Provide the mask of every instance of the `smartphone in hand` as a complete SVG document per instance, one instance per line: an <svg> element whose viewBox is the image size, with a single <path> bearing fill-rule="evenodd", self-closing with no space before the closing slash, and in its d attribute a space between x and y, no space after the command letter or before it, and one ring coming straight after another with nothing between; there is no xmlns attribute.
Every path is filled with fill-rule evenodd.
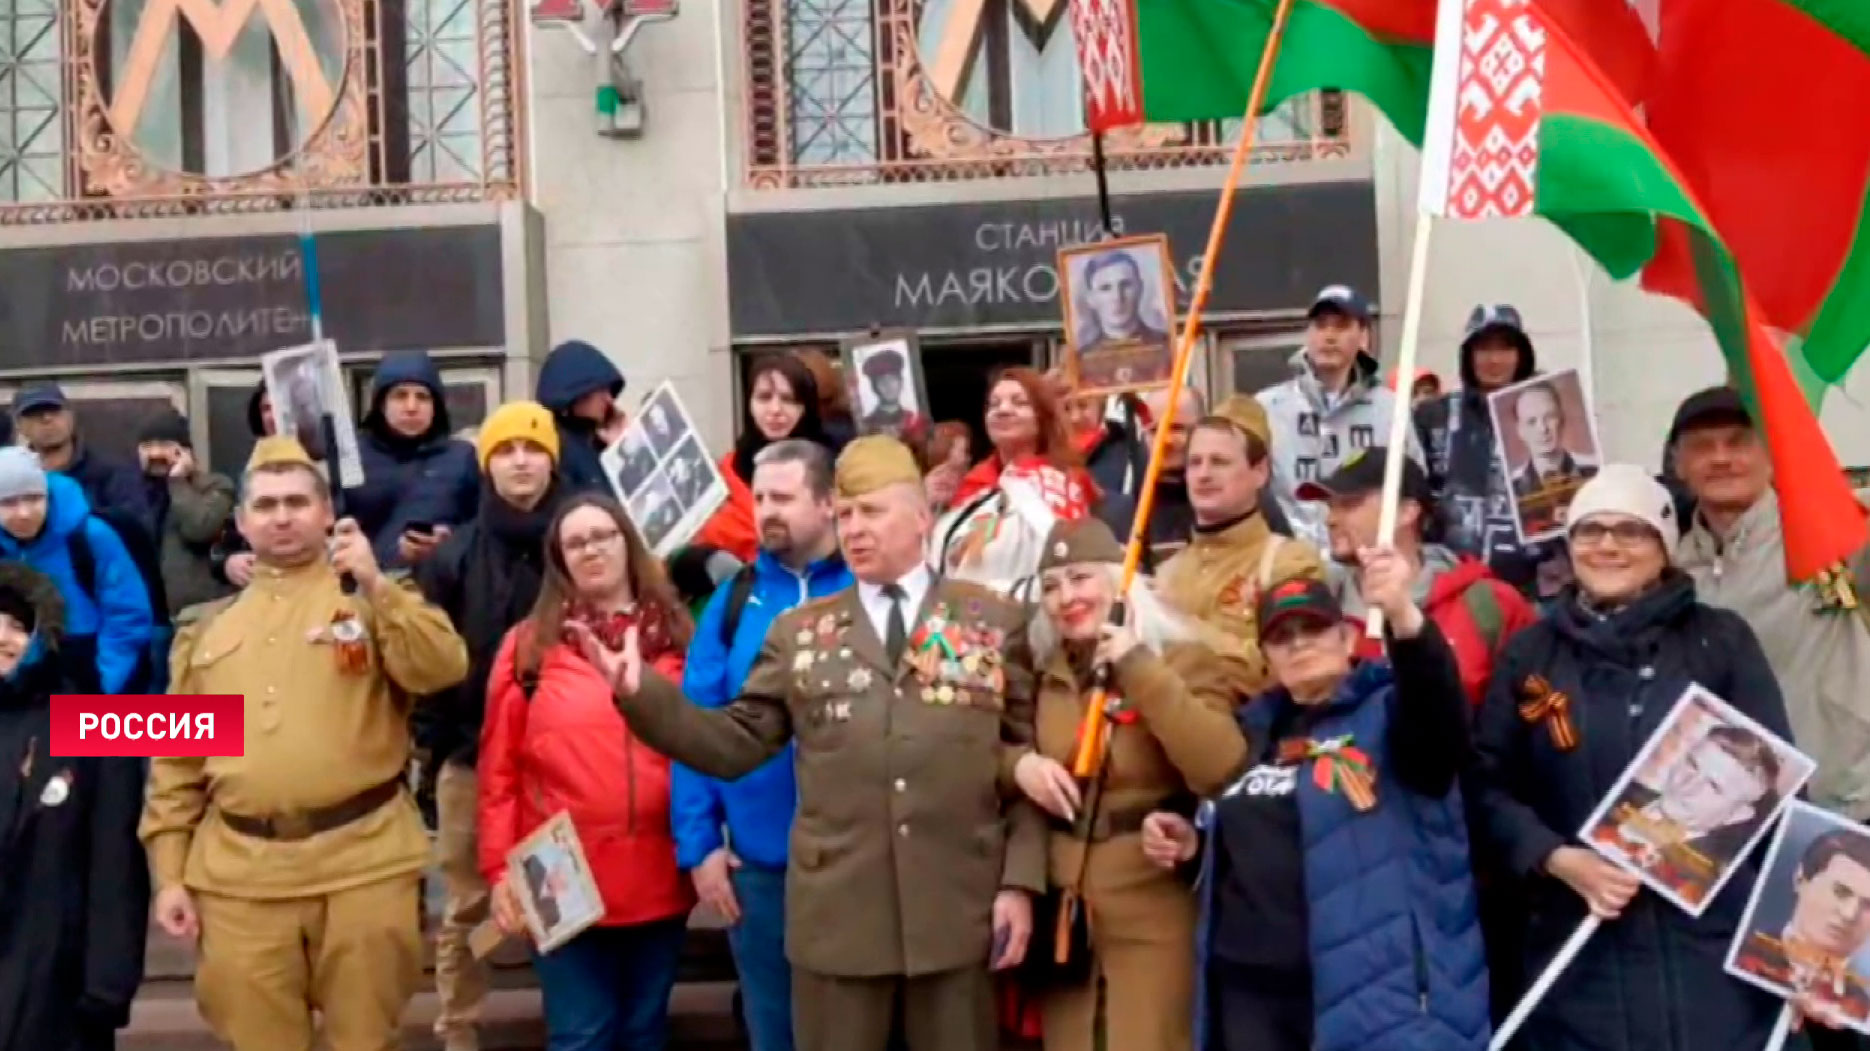
<svg viewBox="0 0 1870 1051"><path fill-rule="evenodd" d="M993 934L992 947L990 951L990 967L998 968L1005 957L1010 943L1010 929L1004 926L995 926Z"/></svg>

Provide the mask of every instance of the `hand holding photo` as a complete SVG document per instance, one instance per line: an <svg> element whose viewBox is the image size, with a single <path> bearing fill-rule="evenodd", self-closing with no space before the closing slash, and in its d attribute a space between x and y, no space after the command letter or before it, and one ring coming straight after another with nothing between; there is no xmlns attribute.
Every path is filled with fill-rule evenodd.
<svg viewBox="0 0 1870 1051"><path fill-rule="evenodd" d="M1166 384L1173 370L1174 273L1168 240L1162 234L1093 242L1060 250L1058 260L1063 312L1076 390L1085 396L1155 389Z"/></svg>
<svg viewBox="0 0 1870 1051"><path fill-rule="evenodd" d="M1525 544L1562 535L1566 510L1578 489L1597 472L1602 457L1595 419L1577 369L1568 369L1542 375L1488 394L1500 468L1505 471L1513 502L1520 543Z"/></svg>
<svg viewBox="0 0 1870 1051"><path fill-rule="evenodd" d="M568 813L561 811L545 822L508 854L508 879L517 890L535 946L542 953L550 952L597 922L604 915L604 905L589 868L581 843Z"/></svg>
<svg viewBox="0 0 1870 1051"><path fill-rule="evenodd" d="M1692 685L1680 698L1581 831L1580 838L1612 862L1634 873L1652 890L1690 914L1700 916L1783 808L1814 773L1816 762L1705 689Z"/></svg>
<svg viewBox="0 0 1870 1051"><path fill-rule="evenodd" d="M1870 1033L1870 830L1845 818L1797 800L1790 805L1769 850L1726 962L1728 973L1799 1004L1799 1009L1822 1024Z"/></svg>

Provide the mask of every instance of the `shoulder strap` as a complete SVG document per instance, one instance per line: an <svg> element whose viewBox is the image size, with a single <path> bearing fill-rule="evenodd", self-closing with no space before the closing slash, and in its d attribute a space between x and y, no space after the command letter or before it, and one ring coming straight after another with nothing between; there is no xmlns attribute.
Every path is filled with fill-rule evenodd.
<svg viewBox="0 0 1870 1051"><path fill-rule="evenodd" d="M724 647L731 647L736 636L743 612L750 599L755 580L755 563L748 563L736 571L729 584L729 590L720 629L720 638Z"/></svg>
<svg viewBox="0 0 1870 1051"><path fill-rule="evenodd" d="M1276 533L1270 535L1263 549L1257 575L1259 587L1262 591L1276 583L1272 578L1277 556L1283 545L1286 538Z"/></svg>
<svg viewBox="0 0 1870 1051"><path fill-rule="evenodd" d="M1485 651L1491 654L1497 651L1504 628L1504 612L1491 584L1485 580L1480 580L1463 590L1462 601L1475 622L1485 644Z"/></svg>
<svg viewBox="0 0 1870 1051"><path fill-rule="evenodd" d="M91 523L98 520L92 514L69 536L68 545L69 556L76 581L86 597L96 606L97 590L95 556L89 540L88 533Z"/></svg>

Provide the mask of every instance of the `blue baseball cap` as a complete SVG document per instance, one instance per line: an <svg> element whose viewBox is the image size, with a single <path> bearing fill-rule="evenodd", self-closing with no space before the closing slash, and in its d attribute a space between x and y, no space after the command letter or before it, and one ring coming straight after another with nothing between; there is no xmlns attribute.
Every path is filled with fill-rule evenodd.
<svg viewBox="0 0 1870 1051"><path fill-rule="evenodd" d="M26 388L16 395L13 404L13 410L16 415L28 413L39 409L54 408L60 409L68 407L69 403L67 397L58 384L53 383Z"/></svg>
<svg viewBox="0 0 1870 1051"><path fill-rule="evenodd" d="M1348 285L1334 284L1321 289L1314 298L1307 315L1308 321L1326 313L1342 314L1367 325L1371 322L1373 311L1372 305L1360 294Z"/></svg>

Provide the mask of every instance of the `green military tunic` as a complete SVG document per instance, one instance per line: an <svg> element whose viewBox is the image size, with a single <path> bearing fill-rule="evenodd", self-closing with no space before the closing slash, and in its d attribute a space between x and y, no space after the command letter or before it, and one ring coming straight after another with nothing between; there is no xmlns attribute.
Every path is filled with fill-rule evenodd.
<svg viewBox="0 0 1870 1051"><path fill-rule="evenodd" d="M737 699L722 709L703 709L688 702L675 685L646 670L637 695L618 701L633 730L651 746L707 775L739 778L796 740L798 808L791 835L786 903L788 957L800 969L839 979L923 976L985 967L991 951L991 903L1002 888L1042 893L1046 880L1045 821L1012 784L1012 765L1033 740L1033 687L1023 608L978 585L937 579L908 628L908 644L901 660L892 665L854 587L796 608L777 619Z"/></svg>

